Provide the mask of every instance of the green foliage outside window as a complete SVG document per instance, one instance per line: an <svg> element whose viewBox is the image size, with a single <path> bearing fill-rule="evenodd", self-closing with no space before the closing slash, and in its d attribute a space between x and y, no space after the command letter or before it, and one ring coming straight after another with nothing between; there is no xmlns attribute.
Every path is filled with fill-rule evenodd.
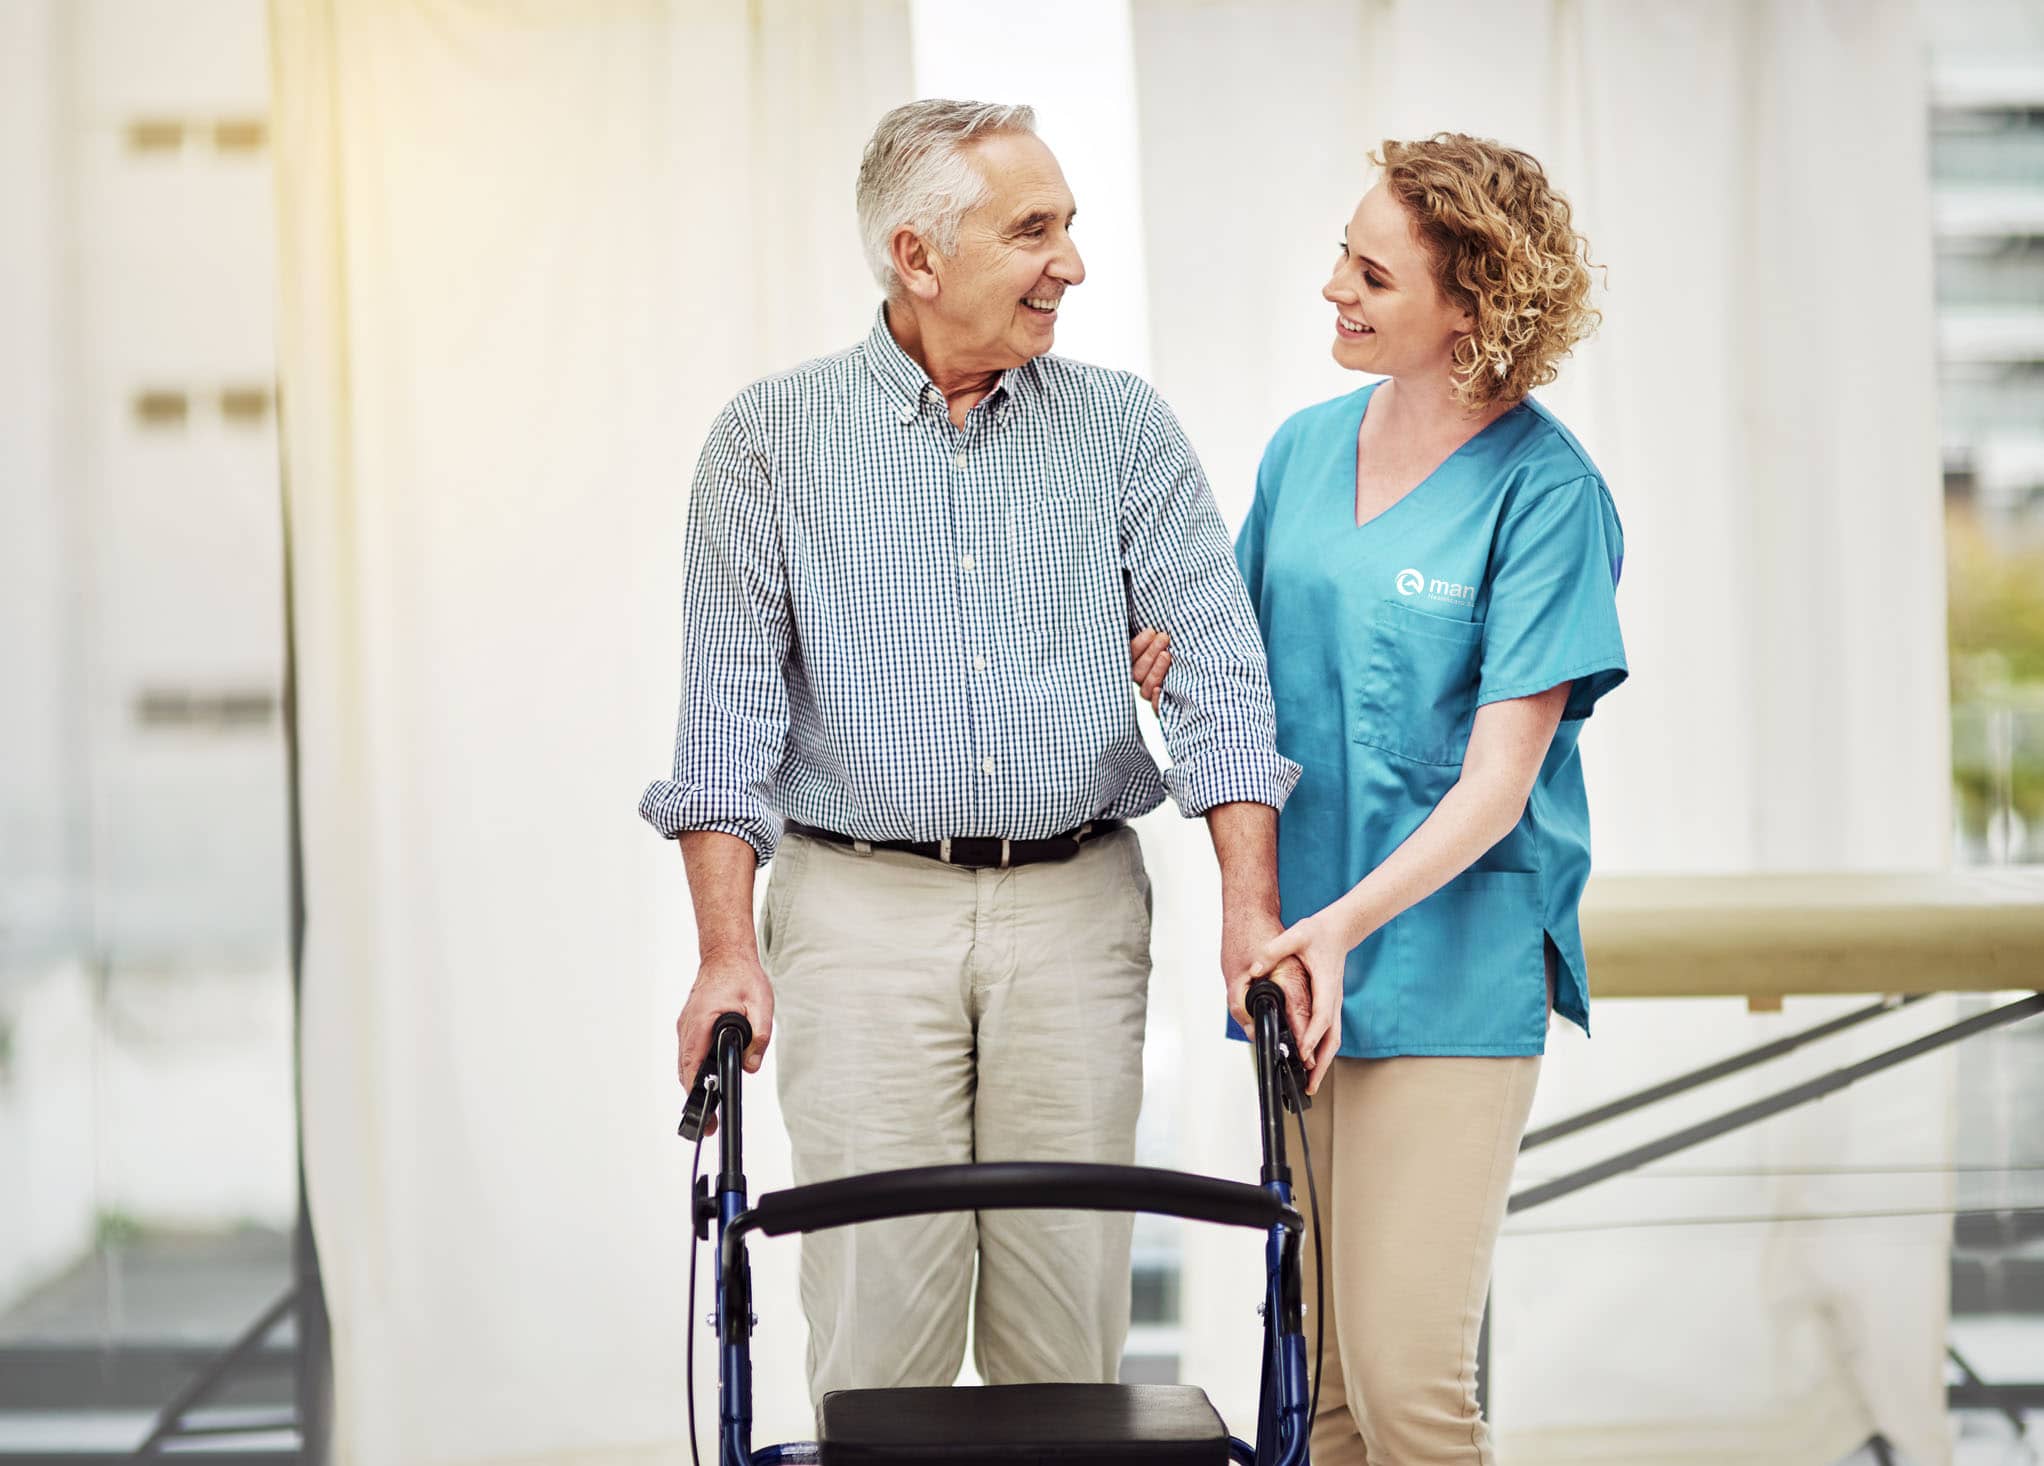
<svg viewBox="0 0 2044 1466"><path fill-rule="evenodd" d="M1954 775L1961 829L1983 832L1993 811L2006 801L2031 832L2032 859L2044 837L2044 540L2010 543L1992 538L1971 514L1954 511L1947 519L1948 592Z"/></svg>

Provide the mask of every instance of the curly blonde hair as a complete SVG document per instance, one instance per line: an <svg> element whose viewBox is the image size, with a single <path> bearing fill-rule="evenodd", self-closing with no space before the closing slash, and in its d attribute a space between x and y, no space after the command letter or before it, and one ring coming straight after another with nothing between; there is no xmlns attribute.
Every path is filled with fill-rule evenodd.
<svg viewBox="0 0 2044 1466"><path fill-rule="evenodd" d="M1383 171L1383 183L1410 215L1443 294L1474 316L1475 328L1455 345L1454 394L1471 411L1517 400L1556 379L1560 362L1598 327L1602 314L1588 303L1591 284L1587 240L1572 227L1570 205L1550 185L1541 164L1528 153L1454 132L1418 141L1387 140L1370 161Z"/></svg>

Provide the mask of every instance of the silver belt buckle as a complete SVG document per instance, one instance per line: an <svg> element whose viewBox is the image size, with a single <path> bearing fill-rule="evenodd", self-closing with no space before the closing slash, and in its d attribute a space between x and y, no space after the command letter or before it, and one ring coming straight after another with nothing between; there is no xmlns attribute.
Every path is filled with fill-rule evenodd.
<svg viewBox="0 0 2044 1466"><path fill-rule="evenodd" d="M951 853L952 841L950 837L941 837L939 844L939 858L944 863L951 863Z"/></svg>

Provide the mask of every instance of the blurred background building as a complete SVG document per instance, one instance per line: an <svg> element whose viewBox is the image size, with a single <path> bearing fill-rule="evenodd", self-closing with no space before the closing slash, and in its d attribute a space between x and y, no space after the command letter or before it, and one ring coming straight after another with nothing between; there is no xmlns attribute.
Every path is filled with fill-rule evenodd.
<svg viewBox="0 0 2044 1466"><path fill-rule="evenodd" d="M2044 10L2031 3L1961 0L1925 10L1931 24L1932 161L1935 209L1942 428L1951 575L1955 771L1960 857L1977 863L2044 859L2044 496Z"/></svg>
<svg viewBox="0 0 2044 1466"><path fill-rule="evenodd" d="M1938 352L1949 575L1956 859L1984 864L2044 861L2044 7L2018 0L1959 0L1926 8L1930 40L1931 158L1937 257ZM1985 1346L2011 1358L2044 1359L2044 1216L1992 1211L1960 1220L1955 1228L1952 1298L1955 1334L1975 1329ZM1959 1075L1960 1161L1981 1171L1960 1181L1960 1197L1977 1201L1993 1189L1981 1175L2035 1161L2008 1117L2044 1113L2044 1040L2028 1029L2003 1035Z"/></svg>

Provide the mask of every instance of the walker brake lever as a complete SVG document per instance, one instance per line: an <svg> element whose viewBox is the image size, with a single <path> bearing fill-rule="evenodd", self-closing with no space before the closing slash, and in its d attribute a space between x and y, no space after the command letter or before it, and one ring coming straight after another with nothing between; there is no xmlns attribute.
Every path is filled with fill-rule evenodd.
<svg viewBox="0 0 2044 1466"><path fill-rule="evenodd" d="M1281 1058L1292 1078L1289 1093L1281 1096L1286 1108L1296 1115L1311 1108L1312 1099L1307 1090L1309 1075L1287 1023L1282 1027Z"/></svg>
<svg viewBox="0 0 2044 1466"><path fill-rule="evenodd" d="M678 1127L678 1135L686 1141L694 1142L700 1139L709 1118L715 1113L717 1106L717 1076L713 1064L706 1060L699 1070L685 1104L683 1116Z"/></svg>

